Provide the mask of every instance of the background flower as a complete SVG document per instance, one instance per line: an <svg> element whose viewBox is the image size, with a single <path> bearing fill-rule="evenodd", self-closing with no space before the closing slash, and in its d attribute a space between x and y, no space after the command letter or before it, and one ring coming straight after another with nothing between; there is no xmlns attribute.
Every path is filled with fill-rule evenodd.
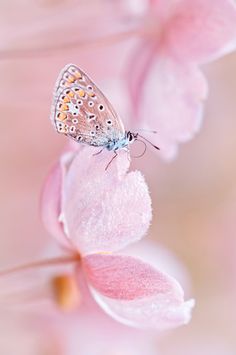
<svg viewBox="0 0 236 355"><path fill-rule="evenodd" d="M150 1L150 9L149 18L150 28L135 49L127 71L127 80L133 108L132 124L139 127L157 130L158 134L152 139L161 149L161 155L167 159L173 159L176 155L178 143L184 142L191 139L201 126L203 113L203 102L207 97L207 81L199 69L199 65L210 61L234 50L236 46L236 7L234 1L216 0L198 0L162 1Z"/></svg>

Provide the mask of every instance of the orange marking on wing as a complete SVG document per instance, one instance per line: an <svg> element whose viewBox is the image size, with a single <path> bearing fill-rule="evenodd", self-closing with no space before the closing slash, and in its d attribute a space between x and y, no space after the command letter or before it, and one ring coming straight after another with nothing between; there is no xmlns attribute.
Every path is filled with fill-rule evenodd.
<svg viewBox="0 0 236 355"><path fill-rule="evenodd" d="M67 117L67 115L65 113L61 112L57 114L57 119L61 121L64 121Z"/></svg>
<svg viewBox="0 0 236 355"><path fill-rule="evenodd" d="M73 76L69 76L67 80L71 83L74 83L76 80L77 79Z"/></svg>
<svg viewBox="0 0 236 355"><path fill-rule="evenodd" d="M70 98L65 96L65 97L62 98L63 102L65 103L69 103L70 102Z"/></svg>
<svg viewBox="0 0 236 355"><path fill-rule="evenodd" d="M93 98L94 96L95 98L95 94L94 93L89 91L90 92L87 92L88 95Z"/></svg>
<svg viewBox="0 0 236 355"><path fill-rule="evenodd" d="M85 91L81 89L79 89L78 94L80 97L84 97L85 95Z"/></svg>
<svg viewBox="0 0 236 355"><path fill-rule="evenodd" d="M68 94L69 97L73 98L74 96L74 94L71 90Z"/></svg>
<svg viewBox="0 0 236 355"><path fill-rule="evenodd" d="M62 104L60 107L61 111L68 111L69 110L69 106L65 104Z"/></svg>
<svg viewBox="0 0 236 355"><path fill-rule="evenodd" d="M74 74L75 75L77 79L81 79L82 77L81 73L79 71L75 71Z"/></svg>

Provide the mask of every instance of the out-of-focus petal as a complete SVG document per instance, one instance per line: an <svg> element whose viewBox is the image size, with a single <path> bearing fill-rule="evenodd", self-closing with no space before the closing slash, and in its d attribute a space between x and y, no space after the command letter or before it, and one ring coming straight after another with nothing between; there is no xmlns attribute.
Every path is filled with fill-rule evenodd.
<svg viewBox="0 0 236 355"><path fill-rule="evenodd" d="M156 144L161 148L160 153L164 158L169 160L175 157L177 150L178 143L184 142L192 138L201 126L202 118L203 101L207 95L207 84L205 79L201 72L195 65L191 64L180 65L177 61L172 60L164 53L159 53L159 58L154 61L147 74L143 87L140 87L141 94L139 100L132 103L138 108L138 116L146 125L139 123L140 127L158 131L156 135L152 137L152 142ZM136 115L132 118L136 120Z"/></svg>
<svg viewBox="0 0 236 355"><path fill-rule="evenodd" d="M126 173L129 166L129 162L127 153L123 151L119 152L117 157L112 161L107 170L104 170L113 157L113 152L104 151L100 154L93 156L98 151L92 147L84 147L75 157L70 166L65 180L64 189L64 196L62 206L62 213L64 217L69 238L76 248L83 254L106 250L115 251L124 247L132 242L136 241L143 237L149 226L151 218L151 202L147 186L142 175L138 172L134 172Z"/></svg>
<svg viewBox="0 0 236 355"><path fill-rule="evenodd" d="M83 261L83 266L93 294L96 300L103 309L115 319L126 324L137 327L164 329L172 328L186 323L190 320L191 314L191 310L194 305L194 300L184 302L182 289L176 280L138 259L129 256L113 255L92 254L85 257Z"/></svg>
<svg viewBox="0 0 236 355"><path fill-rule="evenodd" d="M50 234L58 240L62 246L67 248L71 248L71 244L66 235L64 231L64 226L60 220L61 212L62 186L65 172L63 166L63 161L55 165L49 174L44 184L41 197L41 214L44 225Z"/></svg>
<svg viewBox="0 0 236 355"><path fill-rule="evenodd" d="M184 0L176 2L175 10L167 24L166 36L165 39L170 50L172 52L185 61L204 62L220 57L224 54L228 53L236 48L236 6L234 1L230 0Z"/></svg>
<svg viewBox="0 0 236 355"><path fill-rule="evenodd" d="M155 59L157 54L156 49L156 44L151 41L143 41L136 49L133 54L126 71L127 84L129 92L132 105L133 113L133 117L135 117L135 125L141 120L145 118L139 116L139 109L142 104L143 88L143 84L144 84L149 71L152 64Z"/></svg>

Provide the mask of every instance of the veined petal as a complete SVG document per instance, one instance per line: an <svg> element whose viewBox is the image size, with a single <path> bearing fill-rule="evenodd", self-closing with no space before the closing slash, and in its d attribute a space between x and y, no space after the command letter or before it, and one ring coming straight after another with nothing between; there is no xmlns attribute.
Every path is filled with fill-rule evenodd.
<svg viewBox="0 0 236 355"><path fill-rule="evenodd" d="M164 273L159 271L148 264L138 259L128 256L116 255L92 254L86 256L83 261L83 266L94 297L100 306L109 314L117 320L131 326L138 327L164 329L172 328L180 325L188 323L191 317L191 310L194 305L194 301L190 300L184 303L183 290L176 280Z"/></svg>

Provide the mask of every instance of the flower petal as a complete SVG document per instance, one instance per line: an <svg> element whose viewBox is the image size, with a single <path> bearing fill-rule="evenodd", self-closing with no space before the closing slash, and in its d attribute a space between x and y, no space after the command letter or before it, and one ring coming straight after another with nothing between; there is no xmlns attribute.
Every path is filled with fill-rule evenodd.
<svg viewBox="0 0 236 355"><path fill-rule="evenodd" d="M148 238L144 238L139 242L131 245L122 250L122 255L128 255L133 257L138 258L145 262L149 264L154 268L169 274L176 278L183 288L185 293L190 294L191 287L191 283L190 276L186 267L177 257L177 256L168 249L159 243L154 242Z"/></svg>
<svg viewBox="0 0 236 355"><path fill-rule="evenodd" d="M184 303L182 287L176 281L168 275L157 270L148 264L138 259L129 256L113 255L92 254L85 257L83 261L83 266L93 294L96 300L105 311L117 320L126 324L137 327L152 327L160 329L172 328L186 323L190 320L191 314L191 310L194 305L194 301L190 300Z"/></svg>
<svg viewBox="0 0 236 355"><path fill-rule="evenodd" d="M134 117L138 117L140 127L158 131L157 135L152 137L152 142L159 146L162 157L169 160L175 158L178 143L190 140L199 129L202 119L203 101L207 95L207 84L205 79L200 70L194 64L182 64L169 58L166 53L159 53L159 58L154 61L148 72L144 82L143 87L138 86L141 93L140 98L137 102L133 102L133 106L139 111ZM135 82L139 82L138 75Z"/></svg>
<svg viewBox="0 0 236 355"><path fill-rule="evenodd" d="M170 50L172 51L185 61L204 62L217 58L225 54L230 52L236 48L236 6L234 1L230 0L184 0L177 2L175 10L168 24L167 33L165 38Z"/></svg>
<svg viewBox="0 0 236 355"><path fill-rule="evenodd" d="M138 240L143 237L149 226L151 218L151 202L147 186L141 174L137 172L126 173L129 166L129 160L126 152L120 151L117 157L113 160L106 171L105 168L114 156L112 152L104 151L100 154L93 156L98 151L91 147L85 147L78 152L70 166L64 185L64 195L62 207L62 211L70 240L79 251L84 254L100 251L115 251L122 248L130 243Z"/></svg>
<svg viewBox="0 0 236 355"><path fill-rule="evenodd" d="M137 125L137 121L142 120L139 114L139 108L142 104L143 84L145 81L149 71L152 64L155 59L156 53L156 44L151 41L143 41L136 49L133 54L126 71L127 84L130 95L132 105L133 115L135 118Z"/></svg>
<svg viewBox="0 0 236 355"><path fill-rule="evenodd" d="M41 216L45 227L51 235L57 239L63 247L71 249L71 244L66 235L64 231L64 227L60 219L61 211L62 188L65 171L65 165L62 159L61 162L56 164L52 169L47 178L43 186L40 205L41 205Z"/></svg>

